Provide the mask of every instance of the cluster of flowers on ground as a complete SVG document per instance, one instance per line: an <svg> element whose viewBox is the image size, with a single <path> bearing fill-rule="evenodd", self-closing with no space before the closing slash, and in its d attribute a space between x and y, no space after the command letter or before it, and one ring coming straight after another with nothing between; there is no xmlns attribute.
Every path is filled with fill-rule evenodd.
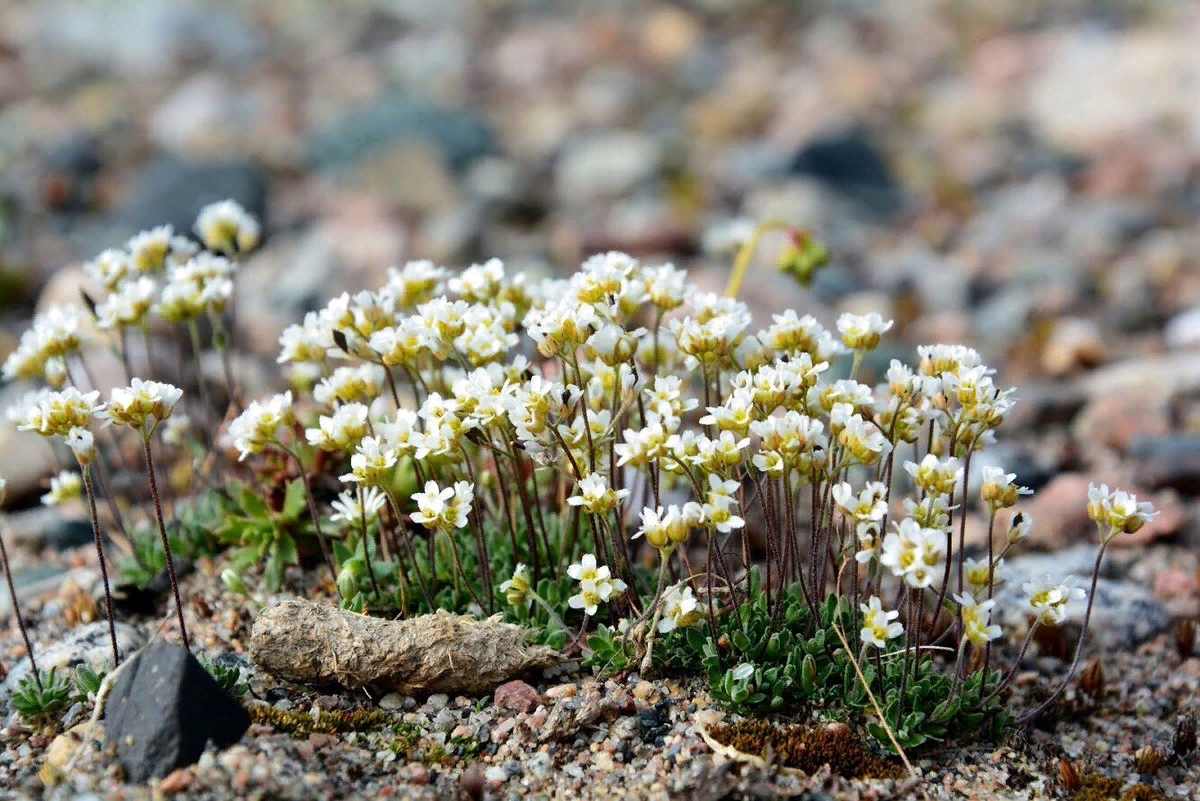
<svg viewBox="0 0 1200 801"><path fill-rule="evenodd" d="M234 291L235 257L258 244L259 224L235 202L224 201L203 207L195 223L196 240L176 233L167 225L133 236L123 248L106 250L83 267L99 298L83 292L79 305L53 305L37 315L2 365L3 379L42 383L6 410L7 421L19 430L36 432L51 442L64 442L78 469L64 469L54 477L42 502L52 506L86 494L105 593L114 666L120 661L113 617L106 548L96 504L99 499L108 502L108 523L118 529L127 544L130 530L112 489L111 476L116 464L131 470L114 430L97 438L108 427L131 429L139 438L154 505L154 519L165 550L182 641L189 645L154 462L155 437L177 445L191 426L186 414L173 414L184 392L178 386L134 375L132 340L140 335L146 362L138 368L152 374L151 326L156 323L181 324L189 331L198 365L201 347L199 323L206 319L214 330L213 345L222 350L226 345L226 310ZM128 386L114 388L103 403L87 355L91 347L111 345L120 356ZM32 646L22 621L21 628L33 665L32 676L40 690L42 683ZM15 609L17 601L5 552L4 567Z"/></svg>
<svg viewBox="0 0 1200 801"><path fill-rule="evenodd" d="M282 333L278 359L294 389L249 403L225 428L223 441L244 462L269 452L296 463L321 551L343 597L379 588L373 553L392 563L402 592L431 601L444 578L435 561L448 557L453 581L471 591L480 610L540 603L539 579L566 571L578 590L552 618L577 612L582 628L604 608L628 632L639 632L648 661L655 637L736 610L756 586L772 601L797 584L814 611L832 591L861 610L861 654L922 648L953 635L961 664L969 649L983 649L1003 633L992 619L1005 556L1030 531L1029 517L1000 515L1025 493L1010 473L984 466L980 498L989 520L987 559L963 558L972 459L992 443L1014 400L974 349L960 345L923 345L914 367L893 360L877 386L858 380L867 358L893 324L876 314L842 315L833 331L788 309L757 331L744 302L700 289L672 264L651 266L616 252L592 256L570 278L534 281L494 259L456 273L424 260L391 269L384 287L338 296ZM147 336L152 318L185 325L199 351L198 321L209 318L215 348L226 352L237 255L257 242L258 225L233 203L207 208L195 226L205 249L163 227L135 237L124 250L103 252L87 269L107 293L91 305L97 326L112 330L128 370L131 336ZM181 397L178 388L134 377L105 403L82 386L83 307L51 309L39 316L3 367L6 378L38 378L49 384L9 414L19 427L66 441L77 458L83 482L66 473L54 479L48 501L92 488L93 421L130 427L142 435L146 465L153 483L152 439ZM1125 492L1100 486L1089 493L1089 512L1100 528L1101 555L1112 538L1143 526L1153 511ZM1033 628L1062 621L1078 588L1047 581L1023 587ZM309 481L318 463L337 465L344 490L324 519ZM492 575L488 531L504 531L520 564L500 581ZM366 556L351 569L329 541L354 543ZM928 611L936 618L949 600L954 610L949 628L929 625ZM551 517L568 520L569 537L551 536ZM398 475L414 474L418 489L402 495ZM481 575L465 574L464 547ZM225 360L230 396L237 395Z"/></svg>

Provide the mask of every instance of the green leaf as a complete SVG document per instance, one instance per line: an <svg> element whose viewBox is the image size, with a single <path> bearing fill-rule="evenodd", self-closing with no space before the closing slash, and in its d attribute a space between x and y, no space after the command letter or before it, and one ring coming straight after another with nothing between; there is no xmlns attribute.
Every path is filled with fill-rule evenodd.
<svg viewBox="0 0 1200 801"><path fill-rule="evenodd" d="M303 478L297 478L287 485L285 497L281 514L285 520L291 521L299 519L306 507L306 496Z"/></svg>
<svg viewBox="0 0 1200 801"><path fill-rule="evenodd" d="M944 723L955 717L959 710L962 700L958 697L952 697L946 699L935 707L929 718L932 723Z"/></svg>
<svg viewBox="0 0 1200 801"><path fill-rule="evenodd" d="M802 663L800 676L801 684L801 690L805 696L809 696L813 694L816 688L817 672L816 664L812 655L807 655Z"/></svg>
<svg viewBox="0 0 1200 801"><path fill-rule="evenodd" d="M735 648L742 654L749 654L751 647L751 643L746 634L741 631L736 631L732 634L731 641Z"/></svg>
<svg viewBox="0 0 1200 801"><path fill-rule="evenodd" d="M276 592L282 587L286 563L279 557L279 553L276 549L271 554L267 561L264 577L268 589L272 592Z"/></svg>
<svg viewBox="0 0 1200 801"><path fill-rule="evenodd" d="M253 518L270 518L270 511L265 501L250 487L246 485L241 485L237 494L239 506L248 517Z"/></svg>

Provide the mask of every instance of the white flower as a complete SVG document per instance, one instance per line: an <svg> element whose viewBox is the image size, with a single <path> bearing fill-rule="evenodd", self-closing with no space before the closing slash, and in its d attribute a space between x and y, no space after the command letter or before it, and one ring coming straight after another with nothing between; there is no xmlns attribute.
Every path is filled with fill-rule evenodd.
<svg viewBox="0 0 1200 801"><path fill-rule="evenodd" d="M603 475L597 472L587 475L578 485L578 494L568 498L568 504L574 506L582 506L589 514L606 514L611 510L622 500L630 494L628 489L610 490Z"/></svg>
<svg viewBox="0 0 1200 801"><path fill-rule="evenodd" d="M515 567L511 578L500 585L499 590L505 593L507 602L514 607L519 606L527 607L532 603L531 580L528 568L523 563L518 563Z"/></svg>
<svg viewBox="0 0 1200 801"><path fill-rule="evenodd" d="M1063 583L1056 584L1048 576L1039 582L1028 582L1022 585L1029 606L1040 622L1051 625L1058 625L1066 619L1067 605L1073 599L1080 599L1087 596L1083 589Z"/></svg>
<svg viewBox="0 0 1200 801"><path fill-rule="evenodd" d="M29 398L23 406L17 424L18 430L32 430L41 435L67 437L73 429L86 427L97 412L102 408L97 402L99 395L98 391L82 393L72 386L58 391L43 391Z"/></svg>
<svg viewBox="0 0 1200 801"><path fill-rule="evenodd" d="M595 554L585 554L578 563L573 564L568 567L568 576L577 581L591 580L596 581L602 581L610 579L610 572L608 566L598 566Z"/></svg>
<svg viewBox="0 0 1200 801"><path fill-rule="evenodd" d="M1006 473L1002 467L991 465L983 466L981 494L982 499L992 511L1013 506L1017 501L1019 496L1032 494L1032 490L1025 487L1019 487L1014 482L1016 473Z"/></svg>
<svg viewBox="0 0 1200 801"><path fill-rule="evenodd" d="M413 521L433 531L449 532L467 525L473 499L473 486L467 481L458 481L452 487L440 488L435 481L426 481L424 492L416 493L412 496L418 507L418 511L410 516Z"/></svg>
<svg viewBox="0 0 1200 801"><path fill-rule="evenodd" d="M900 635L904 630L904 625L896 620L900 613L896 610L884 610L878 597L873 595L866 604L860 604L860 610L863 616L863 627L860 632L860 639L866 644L872 645L878 648L883 648L888 641Z"/></svg>
<svg viewBox="0 0 1200 801"><path fill-rule="evenodd" d="M351 451L369 433L368 416L368 409L364 404L354 402L338 406L331 415L320 415L318 422L318 427L305 429L306 440L312 445L327 451Z"/></svg>
<svg viewBox="0 0 1200 801"><path fill-rule="evenodd" d="M885 321L877 312L871 312L866 315L857 315L849 313L842 314L837 321L837 327L841 335L843 343L852 350L859 351L871 350L877 346L883 334L887 332L893 325L893 321Z"/></svg>
<svg viewBox="0 0 1200 801"><path fill-rule="evenodd" d="M133 276L135 269L132 259L126 251L118 249L105 249L92 260L83 265L84 273L90 278L111 291L115 289L121 282Z"/></svg>
<svg viewBox="0 0 1200 801"><path fill-rule="evenodd" d="M362 486L381 486L388 478L398 459L398 455L395 449L378 437L366 436L359 442L354 453L351 457L351 472L338 477L344 482L354 482Z"/></svg>
<svg viewBox="0 0 1200 801"><path fill-rule="evenodd" d="M80 496L83 484L81 475L76 471L64 470L51 478L50 491L41 497L42 504L49 506L56 506L66 501Z"/></svg>
<svg viewBox="0 0 1200 801"><path fill-rule="evenodd" d="M904 469L912 476L916 485L927 493L938 495L949 495L962 480L963 470L958 459L954 457L939 458L933 454L927 454L919 465L911 461L905 461Z"/></svg>
<svg viewBox="0 0 1200 801"><path fill-rule="evenodd" d="M163 270L170 252L174 233L171 225L163 225L139 233L128 240L127 245L133 267L140 273L157 273Z"/></svg>
<svg viewBox="0 0 1200 801"><path fill-rule="evenodd" d="M662 598L663 612L658 624L658 632L666 633L678 628L684 628L698 623L702 618L697 600L689 586L674 585L665 592Z"/></svg>
<svg viewBox="0 0 1200 801"><path fill-rule="evenodd" d="M998 638L1003 633L999 625L989 625L991 612L996 603L995 599L990 599L980 602L971 595L964 593L954 595L954 600L960 604L964 628L964 637L976 646L982 646Z"/></svg>
<svg viewBox="0 0 1200 801"><path fill-rule="evenodd" d="M96 312L97 326L102 329L108 329L143 325L154 304L157 285L151 278L141 276L133 279L128 279L119 284L116 289L97 305Z"/></svg>
<svg viewBox="0 0 1200 801"><path fill-rule="evenodd" d="M370 520L386 505L386 497L384 493L375 487L367 487L360 490L345 490L331 503L334 513L329 519L333 522L343 522L355 526L360 525L363 519ZM359 496L360 491L362 500L360 505Z"/></svg>
<svg viewBox="0 0 1200 801"><path fill-rule="evenodd" d="M843 425L838 434L838 439L862 465L873 465L883 456L892 451L892 445L876 426L865 421L861 415L855 414L842 419ZM848 409L848 404L838 404L834 409Z"/></svg>
<svg viewBox="0 0 1200 801"><path fill-rule="evenodd" d="M201 209L194 226L195 232L207 248L214 251L231 254L251 250L257 245L260 237L260 229L257 221L236 201L230 199L207 205Z"/></svg>
<svg viewBox="0 0 1200 801"><path fill-rule="evenodd" d="M1105 542L1122 533L1133 533L1139 530L1157 514L1150 502L1138 502L1136 496L1123 490L1109 491L1107 485L1102 484L1098 487L1090 483L1088 494L1088 514L1102 528L1107 526L1109 530L1107 534L1101 533Z"/></svg>
<svg viewBox="0 0 1200 801"><path fill-rule="evenodd" d="M624 583L619 581L584 579L580 582L579 592L568 599L568 605L575 609L583 609L586 615L590 616L596 613L600 604L607 602L619 590L616 585L620 584L620 590L624 591Z"/></svg>
<svg viewBox="0 0 1200 801"><path fill-rule="evenodd" d="M87 467L95 459L97 452L92 433L88 429L81 427L75 427L70 430L65 438L66 443L76 457L81 467Z"/></svg>
<svg viewBox="0 0 1200 801"><path fill-rule="evenodd" d="M1014 544L1028 537L1034 521L1032 517L1024 513L1017 513L1011 522L1006 537L1008 543Z"/></svg>
<svg viewBox="0 0 1200 801"><path fill-rule="evenodd" d="M155 430L160 423L169 418L183 391L171 384L153 381L146 381L134 376L129 387L115 388L110 395L110 399L98 416L110 424L127 425L140 431L147 436Z"/></svg>
<svg viewBox="0 0 1200 801"><path fill-rule="evenodd" d="M231 422L228 429L228 437L240 452L239 461L243 460L252 453L261 453L269 446L278 442L281 432L294 421L295 417L291 391L273 396L265 401L254 401L249 404L245 411Z"/></svg>

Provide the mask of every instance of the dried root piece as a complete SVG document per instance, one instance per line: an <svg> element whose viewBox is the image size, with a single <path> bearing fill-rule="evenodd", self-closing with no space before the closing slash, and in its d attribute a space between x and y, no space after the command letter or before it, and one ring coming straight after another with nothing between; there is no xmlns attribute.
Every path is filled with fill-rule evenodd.
<svg viewBox="0 0 1200 801"><path fill-rule="evenodd" d="M279 679L314 685L335 684L348 689L369 688L412 695L436 693L483 694L527 671L557 665L563 658L551 648L527 644L527 630L494 618L483 620L441 612L400 621L386 621L303 600L287 600L262 610L252 629L249 654L256 664Z"/></svg>

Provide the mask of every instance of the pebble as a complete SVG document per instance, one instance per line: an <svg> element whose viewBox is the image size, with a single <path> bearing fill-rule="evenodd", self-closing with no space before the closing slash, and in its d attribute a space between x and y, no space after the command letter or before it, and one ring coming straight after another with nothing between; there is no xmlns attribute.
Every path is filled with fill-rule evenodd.
<svg viewBox="0 0 1200 801"><path fill-rule="evenodd" d="M405 704L406 696L399 693L393 692L385 695L379 700L379 705L382 709L391 710L398 710L403 708Z"/></svg>
<svg viewBox="0 0 1200 801"><path fill-rule="evenodd" d="M504 767L499 765L494 765L487 768L484 775L486 781L491 789L497 789L507 780L508 774Z"/></svg>
<svg viewBox="0 0 1200 801"><path fill-rule="evenodd" d="M545 752L539 751L526 761L524 767L529 773L538 778L546 778L550 775L553 765L553 761L550 755Z"/></svg>
<svg viewBox="0 0 1200 801"><path fill-rule="evenodd" d="M568 698L575 697L578 692L578 685L574 683L567 683L549 687L544 694L548 700L558 700Z"/></svg>

